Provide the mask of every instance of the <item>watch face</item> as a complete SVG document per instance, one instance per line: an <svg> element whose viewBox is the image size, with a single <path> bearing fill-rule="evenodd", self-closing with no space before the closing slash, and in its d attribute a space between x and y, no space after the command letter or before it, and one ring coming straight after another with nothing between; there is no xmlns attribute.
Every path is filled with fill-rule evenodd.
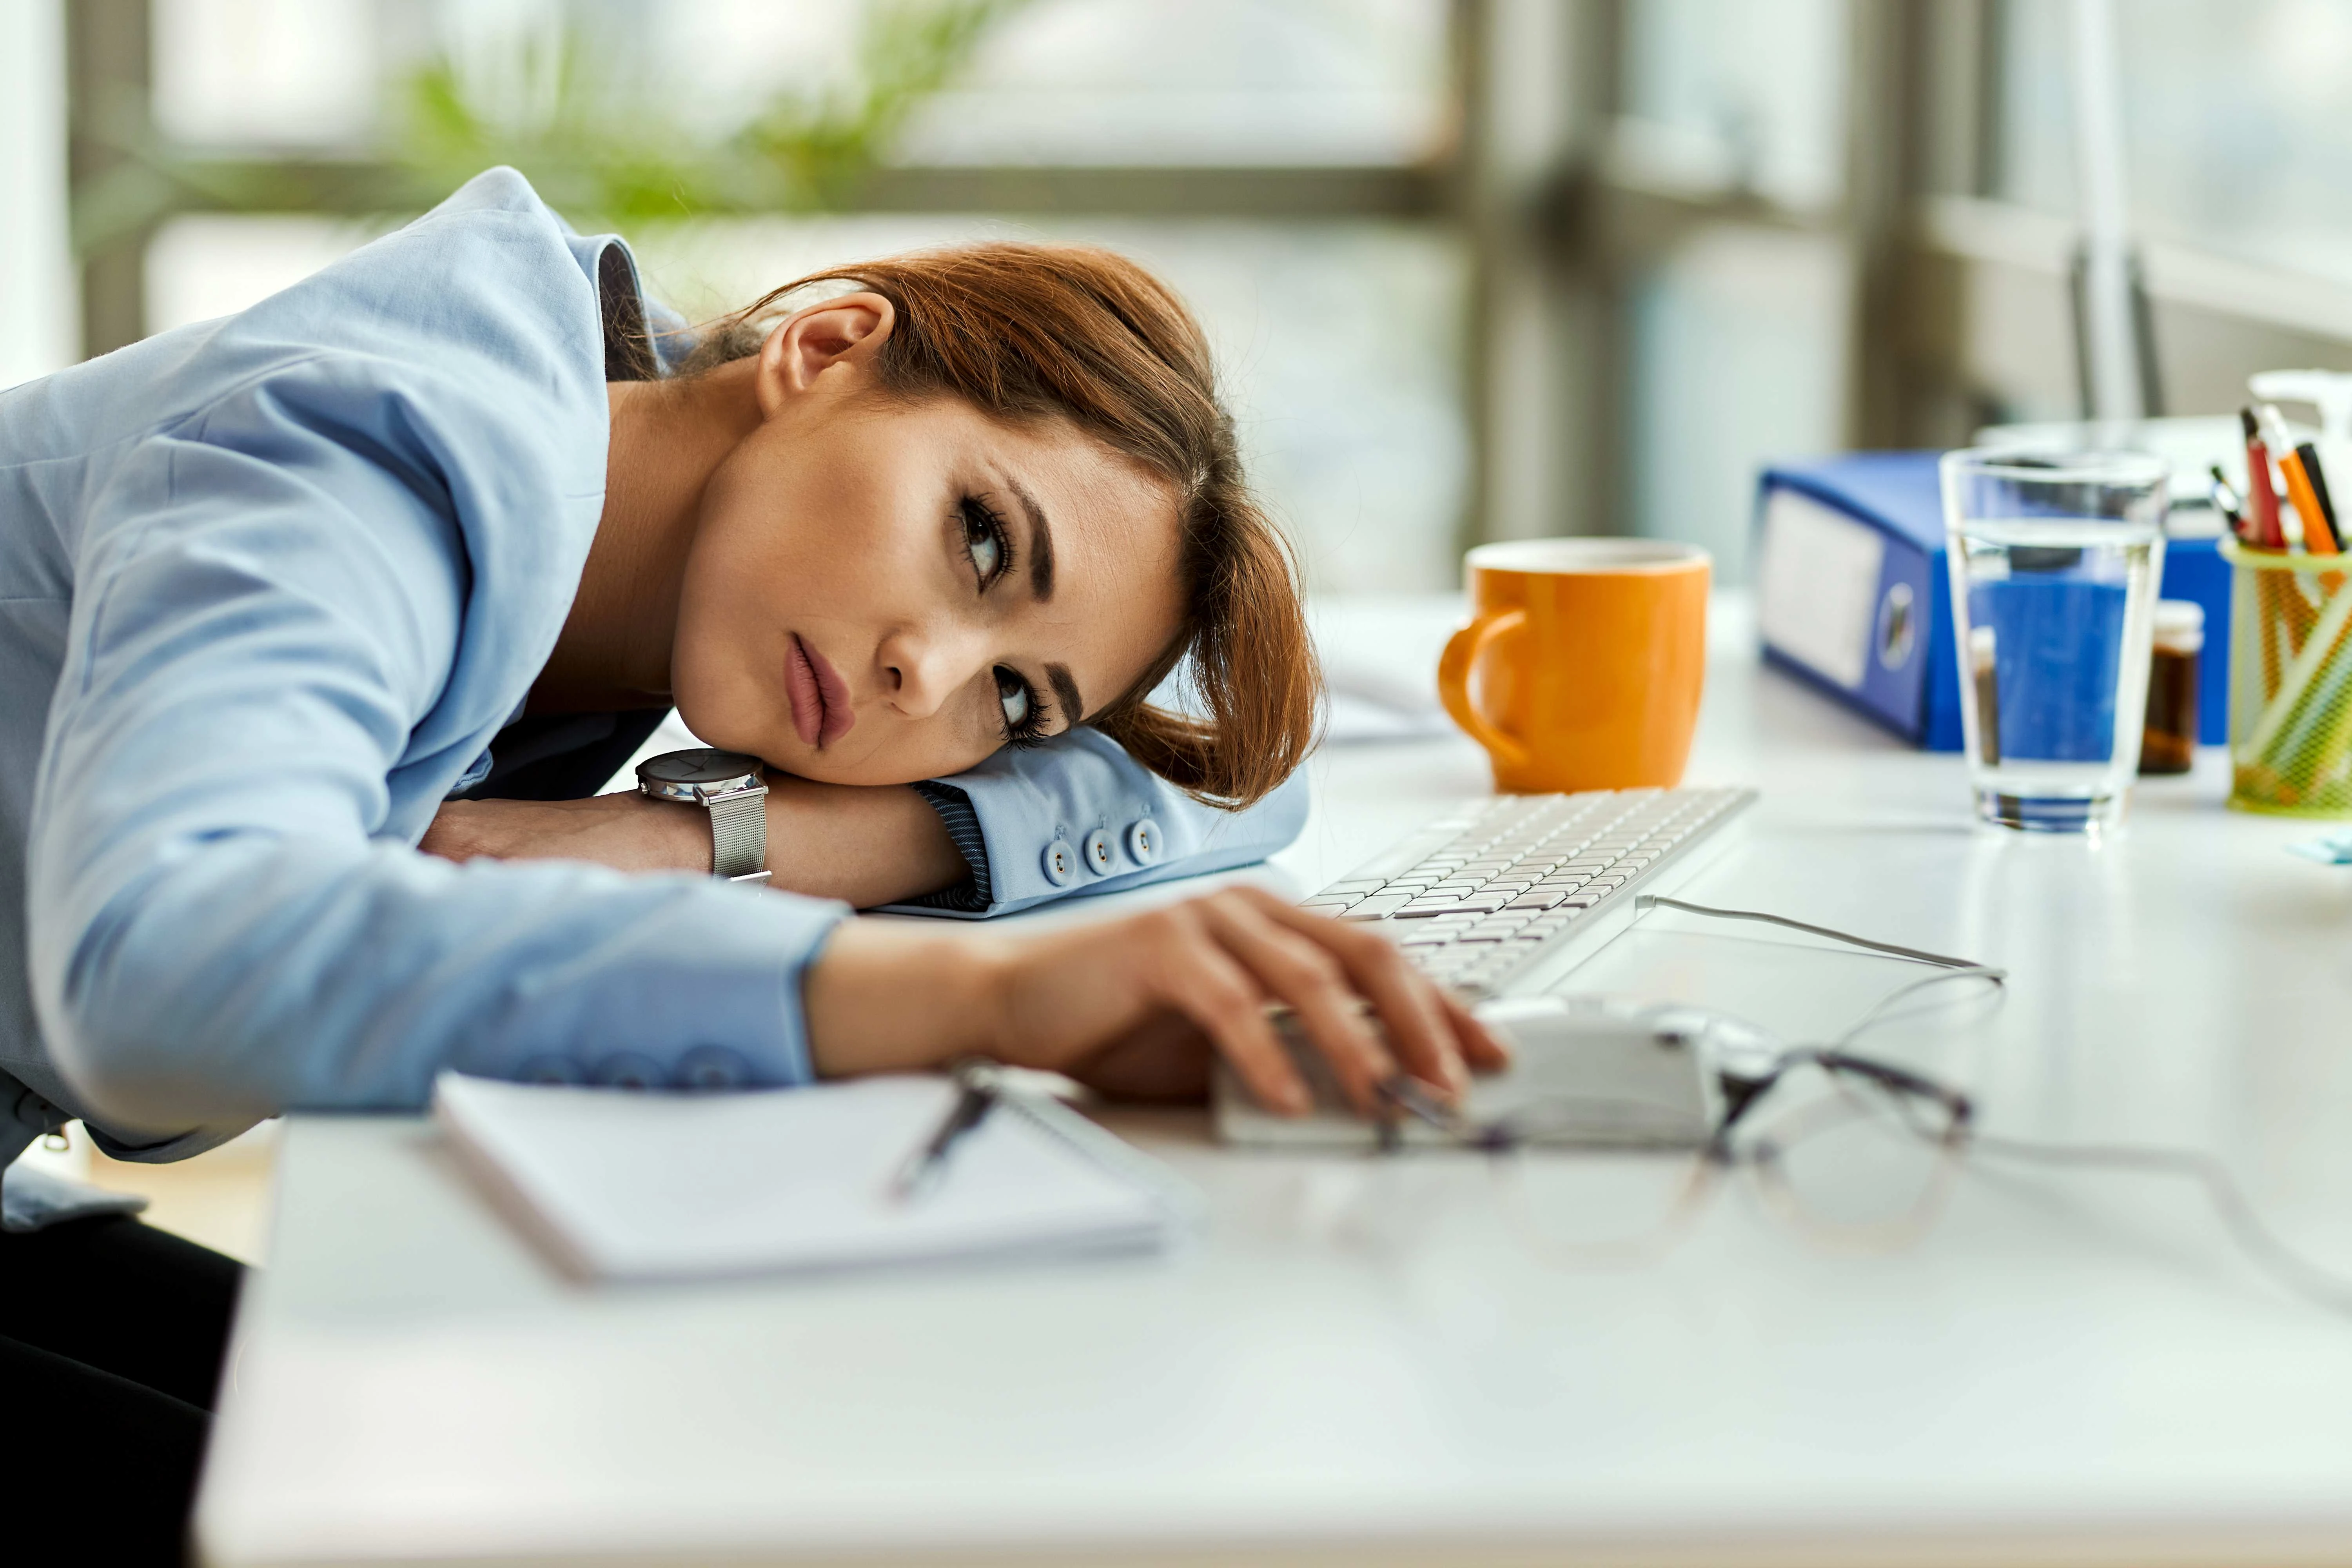
<svg viewBox="0 0 2352 1568"><path fill-rule="evenodd" d="M637 770L640 780L647 784L679 786L711 785L759 773L761 764L758 759L744 753L706 748L677 751L646 760Z"/></svg>

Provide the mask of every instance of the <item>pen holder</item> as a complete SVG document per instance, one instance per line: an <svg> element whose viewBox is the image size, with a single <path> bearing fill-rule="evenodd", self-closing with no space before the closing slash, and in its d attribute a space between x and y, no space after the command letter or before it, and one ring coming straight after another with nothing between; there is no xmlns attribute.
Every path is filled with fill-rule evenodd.
<svg viewBox="0 0 2352 1568"><path fill-rule="evenodd" d="M2228 718L2233 783L2228 803L2233 809L2309 817L2352 817L2352 557L2257 550L2226 540L2220 548L2234 568Z"/></svg>

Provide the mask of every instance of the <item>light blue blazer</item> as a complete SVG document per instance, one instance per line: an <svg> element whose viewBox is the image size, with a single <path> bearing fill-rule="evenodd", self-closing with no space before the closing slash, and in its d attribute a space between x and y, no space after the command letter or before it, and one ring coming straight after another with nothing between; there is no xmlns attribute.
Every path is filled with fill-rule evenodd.
<svg viewBox="0 0 2352 1568"><path fill-rule="evenodd" d="M643 319L633 262L618 239L574 236L513 171L485 174L426 216L237 316L182 329L0 395L0 1164L45 1129L79 1116L110 1152L152 1161L190 1154L287 1108L417 1107L444 1067L492 1077L712 1086L798 1084L811 1076L799 983L844 908L686 875L633 876L575 862L447 864L414 847L446 796L471 778L547 659L570 605L604 505L610 321ZM1007 752L931 791L972 858L978 914L1260 859L1299 830L1303 783L1237 815L1198 807L1091 730L1030 752Z"/></svg>

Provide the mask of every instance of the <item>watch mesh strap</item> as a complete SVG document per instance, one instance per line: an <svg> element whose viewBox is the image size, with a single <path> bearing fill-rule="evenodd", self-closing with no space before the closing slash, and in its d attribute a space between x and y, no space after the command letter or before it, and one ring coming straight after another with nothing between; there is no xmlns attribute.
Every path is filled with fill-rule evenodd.
<svg viewBox="0 0 2352 1568"><path fill-rule="evenodd" d="M766 829L764 801L767 791L763 788L742 791L708 801L713 837L713 872L718 878L737 880L765 877Z"/></svg>

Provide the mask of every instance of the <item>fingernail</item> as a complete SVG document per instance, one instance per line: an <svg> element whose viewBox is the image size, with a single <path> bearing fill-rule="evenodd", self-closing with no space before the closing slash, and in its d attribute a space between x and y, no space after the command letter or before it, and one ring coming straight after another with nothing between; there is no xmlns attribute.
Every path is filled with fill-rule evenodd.
<svg viewBox="0 0 2352 1568"><path fill-rule="evenodd" d="M1303 1114L1311 1109L1311 1097L1303 1085L1293 1083L1283 1088L1280 1098L1282 1109L1292 1114Z"/></svg>

